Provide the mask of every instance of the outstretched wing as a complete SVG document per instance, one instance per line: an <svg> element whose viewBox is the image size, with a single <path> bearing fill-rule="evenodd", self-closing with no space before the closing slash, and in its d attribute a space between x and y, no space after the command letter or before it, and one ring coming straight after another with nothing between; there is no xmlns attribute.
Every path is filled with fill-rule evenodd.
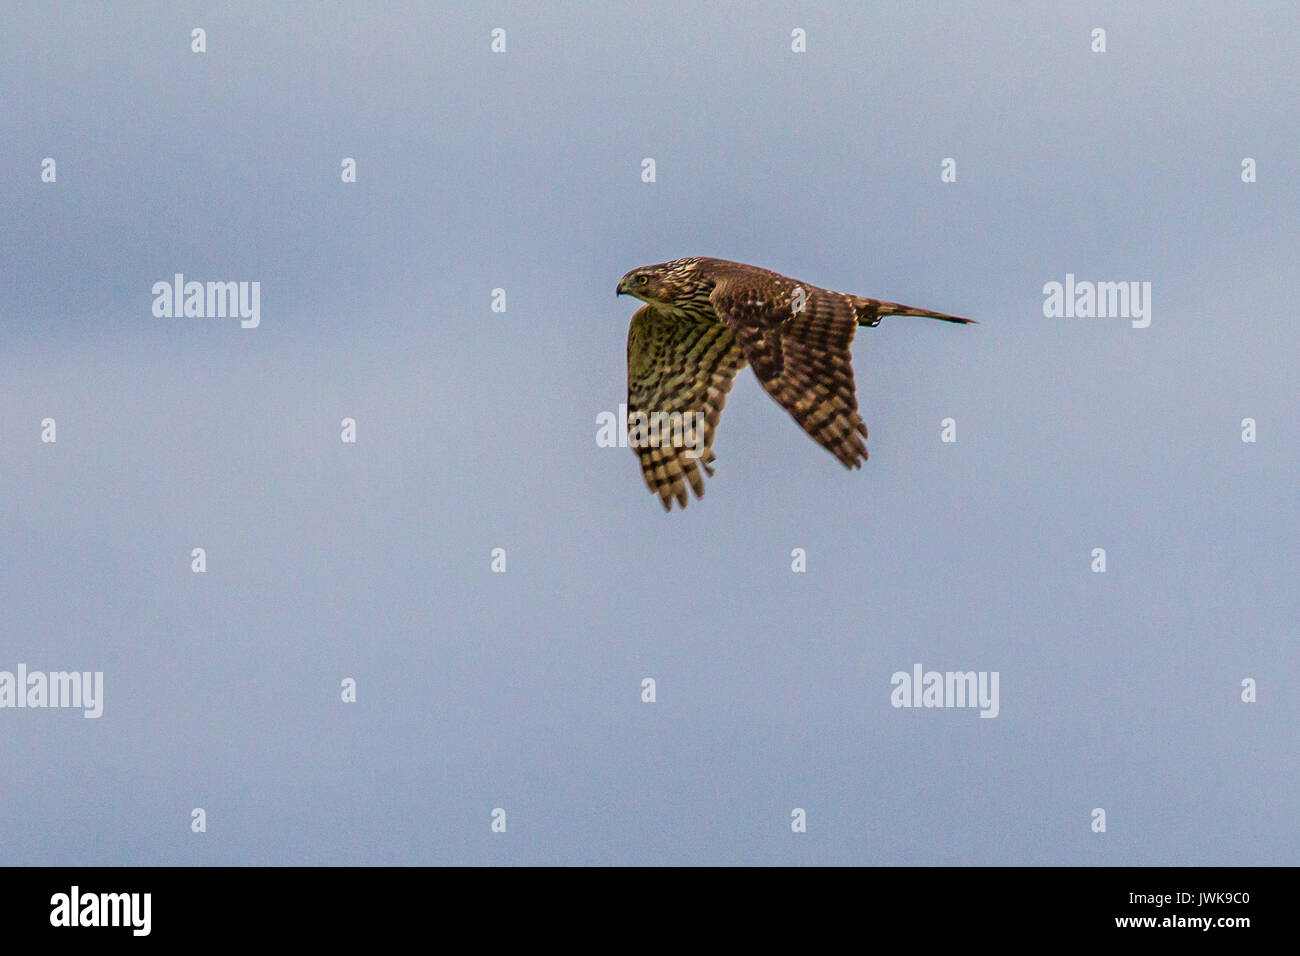
<svg viewBox="0 0 1300 956"><path fill-rule="evenodd" d="M628 438L639 458L647 487L661 498L665 510L670 510L674 499L684 508L688 502L687 483L698 498L704 494L703 474L712 475L712 438L736 374L745 364L745 357L730 328L718 323L671 318L646 305L633 316L628 334Z"/></svg>
<svg viewBox="0 0 1300 956"><path fill-rule="evenodd" d="M721 321L731 329L764 389L783 407L808 434L849 468L857 468L867 457L867 429L858 412L850 348L860 316L855 297L801 284L787 277L756 271L719 279L710 298Z"/></svg>

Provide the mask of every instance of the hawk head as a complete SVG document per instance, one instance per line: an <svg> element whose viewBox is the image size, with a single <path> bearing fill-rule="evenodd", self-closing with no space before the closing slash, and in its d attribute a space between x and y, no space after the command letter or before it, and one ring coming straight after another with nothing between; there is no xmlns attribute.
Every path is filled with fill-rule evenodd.
<svg viewBox="0 0 1300 956"><path fill-rule="evenodd" d="M619 281L616 294L629 294L667 312L678 311L702 292L706 297L712 286L699 270L700 259L696 258L687 258L665 263L646 266L631 270Z"/></svg>

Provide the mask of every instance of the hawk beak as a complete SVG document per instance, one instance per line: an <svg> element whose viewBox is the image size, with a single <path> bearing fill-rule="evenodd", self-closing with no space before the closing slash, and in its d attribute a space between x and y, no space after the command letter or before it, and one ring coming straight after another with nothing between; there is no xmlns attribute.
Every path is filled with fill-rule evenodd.
<svg viewBox="0 0 1300 956"><path fill-rule="evenodd" d="M624 280L620 280L620 281L616 289L616 296L620 295L624 293Z"/></svg>

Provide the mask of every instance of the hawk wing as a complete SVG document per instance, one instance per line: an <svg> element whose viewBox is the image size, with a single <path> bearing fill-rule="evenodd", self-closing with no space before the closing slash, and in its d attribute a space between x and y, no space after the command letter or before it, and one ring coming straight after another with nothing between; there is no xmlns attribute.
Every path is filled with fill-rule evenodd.
<svg viewBox="0 0 1300 956"><path fill-rule="evenodd" d="M632 317L628 337L628 425L630 442L639 457L647 487L659 496L666 511L671 509L674 498L684 508L688 503L687 483L698 498L704 494L703 472L711 476L713 435L735 377L747 360L727 325L671 318L646 305ZM636 440L638 424L653 421L654 413L679 413L679 419L661 418L646 442L644 424L640 440ZM672 422L683 422L678 437L686 437L686 443L673 442Z"/></svg>
<svg viewBox="0 0 1300 956"><path fill-rule="evenodd" d="M780 275L758 272L721 278L710 297L720 320L731 329L764 389L781 405L810 436L849 468L856 468L868 457L866 445L867 429L858 412L850 348L857 325L863 318L860 298L809 286ZM794 311L801 291L804 309Z"/></svg>

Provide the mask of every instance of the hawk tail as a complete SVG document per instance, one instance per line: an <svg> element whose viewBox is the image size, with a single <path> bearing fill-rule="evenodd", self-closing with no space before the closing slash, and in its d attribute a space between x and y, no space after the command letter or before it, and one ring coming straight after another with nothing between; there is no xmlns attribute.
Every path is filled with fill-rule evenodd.
<svg viewBox="0 0 1300 956"><path fill-rule="evenodd" d="M858 326L877 326L883 316L913 316L926 317L954 323L975 324L976 320L912 307L896 303L856 296L850 296Z"/></svg>

